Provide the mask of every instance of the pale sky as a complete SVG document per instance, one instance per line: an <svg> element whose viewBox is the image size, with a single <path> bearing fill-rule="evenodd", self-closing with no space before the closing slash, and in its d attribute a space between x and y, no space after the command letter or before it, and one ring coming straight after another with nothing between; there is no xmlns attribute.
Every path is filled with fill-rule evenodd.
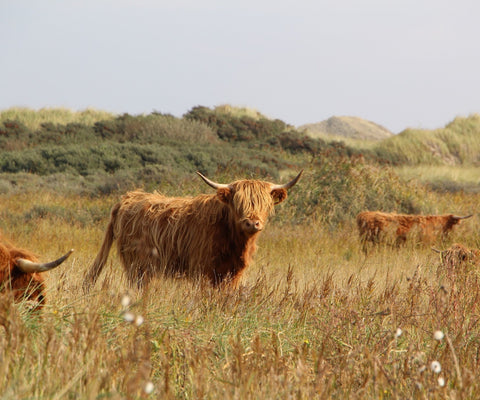
<svg viewBox="0 0 480 400"><path fill-rule="evenodd" d="M167 0L0 0L0 110L20 106L36 109L47 107L64 107L79 111L89 107L117 113L146 114L156 111L172 114L179 117L197 105L212 107L223 104L254 108L271 118L278 118L294 126L321 121L332 116L356 116L379 123L396 134L408 127L429 129L442 127L456 117L480 112L480 0L297 0L289 1Z"/></svg>

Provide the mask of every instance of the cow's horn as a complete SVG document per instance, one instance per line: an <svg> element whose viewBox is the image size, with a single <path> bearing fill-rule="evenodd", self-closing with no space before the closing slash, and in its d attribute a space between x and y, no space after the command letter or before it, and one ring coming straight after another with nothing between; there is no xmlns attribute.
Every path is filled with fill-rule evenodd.
<svg viewBox="0 0 480 400"><path fill-rule="evenodd" d="M20 270L26 273L43 272L47 271L54 268L58 266L66 260L70 255L73 251L73 248L64 255L58 259L54 261L45 263L37 263L24 259L20 258L16 260L16 264Z"/></svg>
<svg viewBox="0 0 480 400"><path fill-rule="evenodd" d="M465 219L469 218L473 216L473 214L471 214L467 216L452 216L456 219L460 219L458 220Z"/></svg>
<svg viewBox="0 0 480 400"><path fill-rule="evenodd" d="M229 185L227 184L220 184L212 181L207 178L198 171L197 172L197 173L204 181L206 183L210 186L215 189L224 189L229 188Z"/></svg>
<svg viewBox="0 0 480 400"><path fill-rule="evenodd" d="M431 247L431 250L437 253L441 254L442 252L442 251L437 249L433 247Z"/></svg>
<svg viewBox="0 0 480 400"><path fill-rule="evenodd" d="M300 178L303 172L303 170L301 170L299 174L293 179L289 182L285 184L281 185L272 185L271 190L284 189L288 190L296 184Z"/></svg>

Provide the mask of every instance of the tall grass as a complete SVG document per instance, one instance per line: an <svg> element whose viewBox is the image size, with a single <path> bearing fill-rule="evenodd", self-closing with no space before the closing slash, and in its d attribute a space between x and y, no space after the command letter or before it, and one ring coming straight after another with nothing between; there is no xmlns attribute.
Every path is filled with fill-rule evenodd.
<svg viewBox="0 0 480 400"><path fill-rule="evenodd" d="M146 292L138 292L127 287L116 253L112 251L107 267L92 293L84 295L81 290L83 276L99 248L108 217L108 210L116 198L89 198L73 196L58 196L39 191L34 195L0 196L0 228L18 243L50 260L72 246L76 251L66 263L48 274L47 305L41 317L29 313L27 304L13 304L5 295L0 298L0 389L1 398L69 398L84 399L107 398L217 398L234 399L279 398L321 399L334 398L474 398L480 389L477 356L480 351L478 271L473 269L447 276L438 271L439 259L430 249L409 246L398 249L384 248L366 258L360 251L353 222L331 229L312 221L297 226L279 225L273 220L260 239L256 260L238 291L216 290L197 282L158 278ZM451 241L478 242L478 220L476 216L454 233ZM478 196L457 194L443 201L456 202L461 209L478 202ZM433 361L440 363L441 373L431 371ZM121 301L125 292L131 297L131 305ZM433 337L438 329L445 335L440 341Z"/></svg>
<svg viewBox="0 0 480 400"><path fill-rule="evenodd" d="M256 120L263 119L269 119L257 110L249 107L244 107L234 106L227 104L223 104L218 106L214 107L214 112L221 114L229 115L237 118L248 117Z"/></svg>
<svg viewBox="0 0 480 400"><path fill-rule="evenodd" d="M82 111L74 111L70 109L57 107L53 108L43 108L38 110L34 110L29 108L13 107L8 109L0 111L0 122L4 122L10 120L18 121L27 127L32 130L36 130L44 123L49 123L66 125L70 123L78 123L86 125L91 125L100 120L107 120L115 118L115 114L99 110L89 108Z"/></svg>
<svg viewBox="0 0 480 400"><path fill-rule="evenodd" d="M461 191L478 193L480 190L480 166L451 166L439 165L435 166L431 165L418 165L414 166L398 166L393 169L400 177L406 181L416 181L437 191L450 192Z"/></svg>
<svg viewBox="0 0 480 400"><path fill-rule="evenodd" d="M407 129L399 134L380 142L374 149L378 156L397 164L405 164L416 165L420 164L437 165L477 165L480 160L479 156L480 152L480 114L474 114L466 118L460 116L454 120L444 128L433 130L421 130Z"/></svg>

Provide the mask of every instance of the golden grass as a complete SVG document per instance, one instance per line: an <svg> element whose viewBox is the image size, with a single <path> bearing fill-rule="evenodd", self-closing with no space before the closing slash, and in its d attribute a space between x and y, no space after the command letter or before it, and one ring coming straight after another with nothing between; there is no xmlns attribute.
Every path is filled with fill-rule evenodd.
<svg viewBox="0 0 480 400"><path fill-rule="evenodd" d="M440 190L443 186L446 190L452 186L469 191L480 191L480 166L447 166L417 165L415 166L403 166L395 167L394 170L399 176L405 180L415 180L423 184L430 184L435 185Z"/></svg>
<svg viewBox="0 0 480 400"><path fill-rule="evenodd" d="M0 121L13 120L20 122L30 129L35 130L39 128L42 123L49 123L65 125L69 123L81 123L87 125L92 125L96 122L103 120L109 120L115 118L116 114L90 108L80 111L75 111L70 109L58 107L52 108L43 108L38 110L34 110L29 108L17 107L13 107L5 110L0 110Z"/></svg>
<svg viewBox="0 0 480 400"><path fill-rule="evenodd" d="M480 130L480 114L473 114L467 117L458 117L446 126L444 128L432 130L426 130L408 129L398 134L379 142L375 148L375 151L382 156L397 163L436 165L477 165L480 147L480 143L478 137Z"/></svg>
<svg viewBox="0 0 480 400"><path fill-rule="evenodd" d="M0 392L3 398L61 399L136 398L313 399L343 398L362 399L427 398L475 398L480 389L478 366L480 347L478 272L470 269L447 277L437 273L438 258L430 249L411 245L400 249L383 248L366 257L360 252L354 224L333 231L313 223L294 227L269 224L260 240L256 260L239 291L215 290L201 283L159 278L143 294L127 288L115 251L110 255L107 268L91 294L85 296L81 290L83 276L99 249L113 198L92 199L35 193L29 196L0 196L0 228L18 243L41 255L41 259L51 259L73 246L75 252L67 262L48 275L48 303L41 317L29 314L27 304L12 305L5 296L0 297ZM469 245L478 244L479 219L475 216L456 231L451 241L461 241ZM72 209L77 220L65 220L62 213L27 219L31 209L49 205L51 210ZM458 202L458 208L469 208L479 200L478 196L456 194L444 201ZM440 373L431 372L432 361L438 361L443 369ZM104 215L99 219L86 219L85 212L95 216L99 211ZM133 302L127 306L121 304L125 292ZM447 335L441 340L434 339L436 329Z"/></svg>
<svg viewBox="0 0 480 400"><path fill-rule="evenodd" d="M252 108L248 107L233 106L228 104L224 104L215 107L214 110L216 113L230 115L240 118L243 117L248 117L256 120L264 118L269 119L257 110Z"/></svg>

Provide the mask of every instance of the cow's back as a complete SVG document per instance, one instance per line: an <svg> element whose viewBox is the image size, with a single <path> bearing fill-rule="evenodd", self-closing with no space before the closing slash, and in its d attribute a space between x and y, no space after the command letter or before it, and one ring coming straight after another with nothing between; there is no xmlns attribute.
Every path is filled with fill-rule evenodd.
<svg viewBox="0 0 480 400"><path fill-rule="evenodd" d="M200 275L205 266L211 264L214 257L215 250L218 246L219 228L226 224L219 223L219 209L223 209L223 205L211 195L201 195L194 198L183 198L169 197L156 193L152 194L140 191L126 193L119 204L114 227L114 235L117 241L117 246L119 255L130 279L137 279L139 271L143 275L152 276L159 272L170 274L194 274L196 269Z"/></svg>

